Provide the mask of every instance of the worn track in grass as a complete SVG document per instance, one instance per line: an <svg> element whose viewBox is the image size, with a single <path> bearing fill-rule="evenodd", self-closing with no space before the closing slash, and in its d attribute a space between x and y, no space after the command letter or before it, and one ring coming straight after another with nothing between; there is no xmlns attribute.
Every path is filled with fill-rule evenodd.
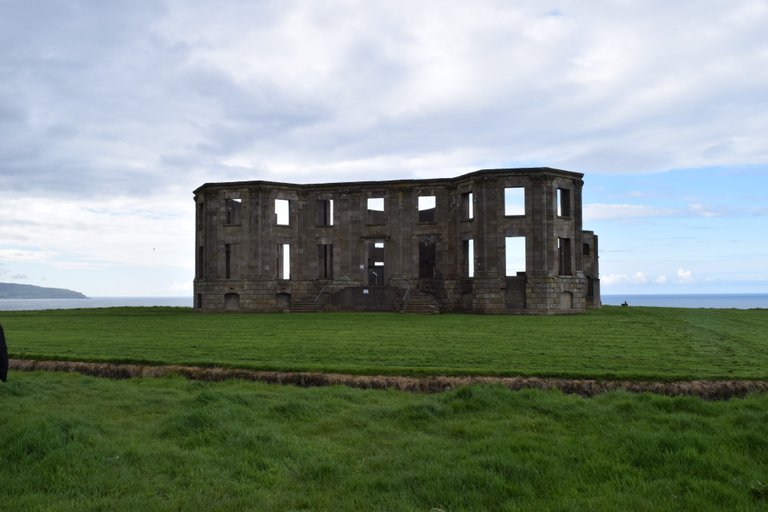
<svg viewBox="0 0 768 512"><path fill-rule="evenodd" d="M10 369L16 371L55 371L72 372L93 376L117 379L179 375L190 379L206 381L219 381L234 379L310 387L341 385L363 389L391 389L414 392L440 392L462 386L476 384L500 384L512 390L531 389L558 390L587 397L610 391L647 392L672 396L686 395L715 400L741 397L753 392L768 393L768 381L761 380L673 381L668 382L635 380L605 380L532 377L436 376L421 377L403 376L380 376L308 372L288 372L260 371L230 368L183 366L174 365L162 366L65 361L10 359Z"/></svg>

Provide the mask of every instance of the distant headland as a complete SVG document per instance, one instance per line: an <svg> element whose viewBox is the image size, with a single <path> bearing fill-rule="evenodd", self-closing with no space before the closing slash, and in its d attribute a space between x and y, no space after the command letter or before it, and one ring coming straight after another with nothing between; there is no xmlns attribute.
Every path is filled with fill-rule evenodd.
<svg viewBox="0 0 768 512"><path fill-rule="evenodd" d="M83 299L87 297L82 293L66 289L41 287L32 285L9 283L0 283L0 299Z"/></svg>

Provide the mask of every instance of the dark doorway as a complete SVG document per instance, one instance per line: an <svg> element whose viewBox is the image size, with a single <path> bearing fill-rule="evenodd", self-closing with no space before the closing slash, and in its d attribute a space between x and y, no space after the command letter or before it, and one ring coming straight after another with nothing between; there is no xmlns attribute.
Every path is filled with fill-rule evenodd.
<svg viewBox="0 0 768 512"><path fill-rule="evenodd" d="M419 243L419 278L424 278L431 279L435 277L436 259L436 245L434 241L423 241Z"/></svg>
<svg viewBox="0 0 768 512"><path fill-rule="evenodd" d="M224 304L226 310L240 310L240 298L239 294L235 293L227 293L224 297Z"/></svg>
<svg viewBox="0 0 768 512"><path fill-rule="evenodd" d="M368 286L384 286L385 258L385 253L384 242L368 242Z"/></svg>

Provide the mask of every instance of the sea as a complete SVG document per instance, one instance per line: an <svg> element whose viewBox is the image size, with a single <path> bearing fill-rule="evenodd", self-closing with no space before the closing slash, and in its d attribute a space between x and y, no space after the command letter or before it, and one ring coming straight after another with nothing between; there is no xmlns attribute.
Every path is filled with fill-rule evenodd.
<svg viewBox="0 0 768 512"><path fill-rule="evenodd" d="M183 307L191 308L193 304L192 296L186 297L99 297L64 299L0 299L0 311L37 310L95 308L124 307L147 307L160 306Z"/></svg>
<svg viewBox="0 0 768 512"><path fill-rule="evenodd" d="M602 295L602 304L607 305L620 305L625 302L630 306L642 306L696 308L751 309L757 308L768 309L768 293L764 294L692 294ZM165 306L191 308L194 300L190 297L97 297L81 299L0 299L0 311L96 308L121 307L142 307Z"/></svg>
<svg viewBox="0 0 768 512"><path fill-rule="evenodd" d="M754 309L759 308L764 309L768 308L768 294L653 294L621 295L605 294L601 295L602 305L620 305L625 302L630 306L678 307L683 308L707 308L730 309Z"/></svg>

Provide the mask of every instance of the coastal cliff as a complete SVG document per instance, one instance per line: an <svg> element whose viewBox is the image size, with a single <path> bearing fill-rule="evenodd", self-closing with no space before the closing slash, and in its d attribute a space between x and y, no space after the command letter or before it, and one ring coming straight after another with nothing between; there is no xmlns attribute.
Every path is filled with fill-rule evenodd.
<svg viewBox="0 0 768 512"><path fill-rule="evenodd" d="M11 283L0 283L0 299L68 299L87 298L84 294L67 289L42 287L30 285Z"/></svg>

